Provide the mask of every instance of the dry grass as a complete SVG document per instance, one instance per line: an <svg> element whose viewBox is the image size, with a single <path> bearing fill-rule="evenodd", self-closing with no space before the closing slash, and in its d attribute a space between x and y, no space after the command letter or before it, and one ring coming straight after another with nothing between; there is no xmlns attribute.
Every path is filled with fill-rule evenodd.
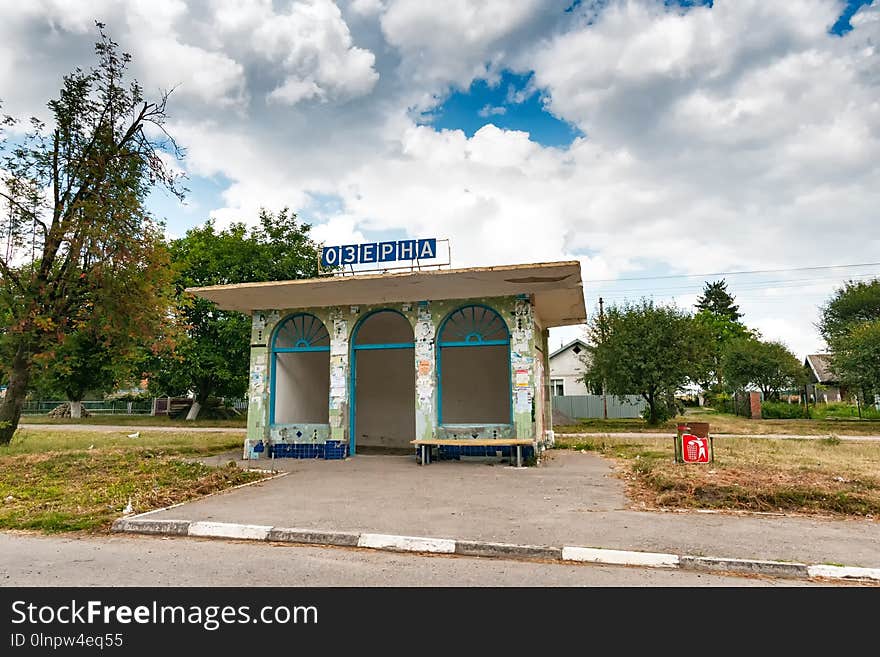
<svg viewBox="0 0 880 657"><path fill-rule="evenodd" d="M11 445L0 448L0 529L36 529L48 532L73 531L106 531L130 501L136 513L188 500L202 495L263 478L266 474L242 470L232 465L216 469L193 461L186 456L217 454L240 446L241 436L233 434L142 433L138 439L129 439L123 434L88 432L18 431Z"/></svg>
<svg viewBox="0 0 880 657"><path fill-rule="evenodd" d="M580 439L561 436L557 442L560 447L595 451L618 461L621 475L627 482L629 494L634 501L648 507L697 508L845 515L880 518L880 444L835 440L778 440L722 437L715 439L715 463L707 466L674 464L673 459L673 440L656 438L626 438Z"/></svg>
<svg viewBox="0 0 880 657"><path fill-rule="evenodd" d="M686 414L657 426L651 427L642 419L593 419L583 420L575 425L553 426L556 433L620 433L663 432L675 434L677 422L690 420L709 422L711 433L716 434L728 434L742 436L766 434L819 435L880 435L880 420L839 419L803 419L755 420L733 415L701 410L689 410Z"/></svg>

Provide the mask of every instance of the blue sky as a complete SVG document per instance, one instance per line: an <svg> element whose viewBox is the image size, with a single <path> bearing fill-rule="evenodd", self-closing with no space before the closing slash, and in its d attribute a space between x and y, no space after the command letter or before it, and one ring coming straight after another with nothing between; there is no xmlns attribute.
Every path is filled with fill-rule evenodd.
<svg viewBox="0 0 880 657"><path fill-rule="evenodd" d="M455 267L579 258L590 312L601 295L611 303L648 296L660 301L691 305L707 272L788 270L727 277L750 325L804 353L822 348L814 327L818 306L845 277L880 274L876 267L795 271L804 266L869 263L880 250L876 229L880 204L880 62L880 8L862 0L716 0L712 3L659 0L506 0L426 2L422 0L256 0L238 3L101 0L93 3L0 3L0 94L6 112L23 115L42 109L72 65L89 66L96 17L133 56L132 72L150 95L173 86L168 128L185 149L190 192L184 205L158 191L149 204L175 236L211 217L219 223L255 221L260 207L290 207L312 225L316 239L335 244L413 237L449 237ZM576 327L550 332L553 345L577 335Z"/></svg>

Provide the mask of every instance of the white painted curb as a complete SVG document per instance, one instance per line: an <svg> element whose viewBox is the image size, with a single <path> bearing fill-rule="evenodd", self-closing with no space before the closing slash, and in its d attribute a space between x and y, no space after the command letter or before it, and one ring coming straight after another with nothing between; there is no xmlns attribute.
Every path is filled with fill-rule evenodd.
<svg viewBox="0 0 880 657"><path fill-rule="evenodd" d="M269 532L272 528L271 526L241 524L205 521L200 521L191 523L188 530L188 536L195 537L226 538L234 539L255 540L267 540Z"/></svg>
<svg viewBox="0 0 880 657"><path fill-rule="evenodd" d="M562 548L562 560L571 561L633 566L656 567L675 568L679 566L679 556L671 554L633 551L625 551L606 549L567 546Z"/></svg>
<svg viewBox="0 0 880 657"><path fill-rule="evenodd" d="M378 534L363 533L358 540L358 548L387 549L403 551L439 553L451 554L455 552L455 541L451 539L446 539Z"/></svg>
<svg viewBox="0 0 880 657"><path fill-rule="evenodd" d="M850 567L845 566L823 565L813 565L807 567L809 577L817 577L839 579L868 579L880 581L880 569L876 568Z"/></svg>
<svg viewBox="0 0 880 657"><path fill-rule="evenodd" d="M816 565L748 559L721 558L571 546L560 548L545 546L528 546L437 538L365 533L361 534L307 529L274 528L270 526L204 521L191 522L186 530L181 526L189 522L184 520L136 520L131 517L116 520L113 526L115 532L145 533L223 539L269 541L271 533L274 541L298 543L302 542L392 551L485 556L499 558L536 558L586 563L657 568L674 568L719 572L726 571L779 576L869 581L880 582L880 568Z"/></svg>

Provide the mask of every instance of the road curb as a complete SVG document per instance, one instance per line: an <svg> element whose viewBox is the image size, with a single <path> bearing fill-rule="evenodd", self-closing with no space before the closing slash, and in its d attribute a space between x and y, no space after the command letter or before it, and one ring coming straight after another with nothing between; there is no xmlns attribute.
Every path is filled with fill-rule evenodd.
<svg viewBox="0 0 880 657"><path fill-rule="evenodd" d="M723 572L805 579L855 580L880 582L880 569L847 566L701 556L576 546L543 546L385 534L349 532L303 528L291 528L207 521L165 520L142 518L120 518L113 523L111 532L194 537L206 539L267 541L279 543L353 547L384 551L446 554L514 560L547 560L568 563L589 563L605 565L687 570L719 573Z"/></svg>
<svg viewBox="0 0 880 657"><path fill-rule="evenodd" d="M158 535L187 536L190 524L190 521L180 520L161 520L126 518L119 518L112 524L111 531L133 533Z"/></svg>
<svg viewBox="0 0 880 657"><path fill-rule="evenodd" d="M809 577L808 565L802 563L792 562L705 557L699 556L681 556L680 565L681 569L715 572L733 572L749 574L759 574L780 577L805 578Z"/></svg>

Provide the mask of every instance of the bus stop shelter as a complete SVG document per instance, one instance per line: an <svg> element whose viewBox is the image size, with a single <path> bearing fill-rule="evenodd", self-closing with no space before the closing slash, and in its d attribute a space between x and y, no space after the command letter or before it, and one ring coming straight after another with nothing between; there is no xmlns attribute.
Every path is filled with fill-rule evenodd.
<svg viewBox="0 0 880 657"><path fill-rule="evenodd" d="M413 439L529 439L536 454L552 439L547 341L549 327L582 324L586 318L579 261L569 261L501 266L319 277L313 279L234 284L189 289L192 293L215 302L220 308L252 314L248 421L243 457L343 458L371 448L410 449ZM453 456L490 456L483 447L455 448Z"/></svg>

